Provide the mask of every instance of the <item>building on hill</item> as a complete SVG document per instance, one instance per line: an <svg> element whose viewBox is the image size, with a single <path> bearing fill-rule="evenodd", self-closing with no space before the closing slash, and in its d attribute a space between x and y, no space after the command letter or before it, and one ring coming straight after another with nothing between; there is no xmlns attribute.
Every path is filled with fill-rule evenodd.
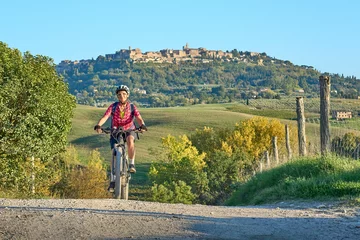
<svg viewBox="0 0 360 240"><path fill-rule="evenodd" d="M112 54L105 54L105 57L99 56L107 60L127 60L132 61L135 63L147 62L166 63L175 63L177 64L182 62L205 63L210 62L215 59L219 59L223 61L249 62L248 56L258 56L260 53L253 52L249 52L241 53L239 57L234 57L232 52L217 50L208 50L202 47L198 48L190 48L187 42L186 45L182 47L182 50L165 49L158 51L151 51L142 53L139 48L132 49L130 46L128 49L122 49ZM76 60L75 62L64 60L59 64L57 68L62 71L68 69L69 65L77 64ZM82 67L86 67L85 65L90 62L87 60L81 60L80 62Z"/></svg>
<svg viewBox="0 0 360 240"><path fill-rule="evenodd" d="M339 110L336 110L332 111L332 118L336 119L337 120L351 119L352 117L352 113L351 111Z"/></svg>

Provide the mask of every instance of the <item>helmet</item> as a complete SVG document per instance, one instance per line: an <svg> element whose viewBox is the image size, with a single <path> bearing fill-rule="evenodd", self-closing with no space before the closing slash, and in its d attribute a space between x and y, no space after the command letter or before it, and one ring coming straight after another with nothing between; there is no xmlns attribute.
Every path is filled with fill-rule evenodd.
<svg viewBox="0 0 360 240"><path fill-rule="evenodd" d="M126 91L128 95L130 95L130 91L128 87L125 85L120 85L116 90L116 94L120 91Z"/></svg>

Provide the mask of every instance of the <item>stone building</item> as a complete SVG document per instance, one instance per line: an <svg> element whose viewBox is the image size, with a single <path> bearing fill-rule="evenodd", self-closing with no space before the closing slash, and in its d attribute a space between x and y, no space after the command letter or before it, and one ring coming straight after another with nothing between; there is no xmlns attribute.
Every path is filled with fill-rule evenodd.
<svg viewBox="0 0 360 240"><path fill-rule="evenodd" d="M350 111L339 110L336 110L332 111L332 118L333 118L337 120L351 119L352 117L352 112Z"/></svg>

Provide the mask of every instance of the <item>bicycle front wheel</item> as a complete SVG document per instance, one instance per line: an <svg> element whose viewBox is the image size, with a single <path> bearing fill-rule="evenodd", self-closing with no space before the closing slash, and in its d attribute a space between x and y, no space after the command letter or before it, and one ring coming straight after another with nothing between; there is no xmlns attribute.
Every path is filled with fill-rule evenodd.
<svg viewBox="0 0 360 240"><path fill-rule="evenodd" d="M123 176L122 178L122 182L125 183L121 185L121 199L128 200L128 196L129 186L128 181L127 181L125 176Z"/></svg>
<svg viewBox="0 0 360 240"><path fill-rule="evenodd" d="M128 171L128 163L126 157L127 156L123 156L121 164L122 164L122 169L124 170L124 174L122 175L121 182L121 199L123 199L128 200L129 186L129 181L131 177L130 173Z"/></svg>
<svg viewBox="0 0 360 240"><path fill-rule="evenodd" d="M120 199L121 193L121 181L122 183L121 174L122 168L121 164L122 160L122 155L119 150L116 154L115 169L115 189L114 194L115 199Z"/></svg>

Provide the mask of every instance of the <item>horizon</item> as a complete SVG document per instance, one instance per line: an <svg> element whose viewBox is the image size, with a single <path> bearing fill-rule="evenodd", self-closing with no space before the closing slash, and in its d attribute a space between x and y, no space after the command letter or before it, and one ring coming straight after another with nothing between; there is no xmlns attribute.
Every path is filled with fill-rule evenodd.
<svg viewBox="0 0 360 240"><path fill-rule="evenodd" d="M110 54L129 47L140 48L142 52L158 51L164 49L180 49L187 43L193 48L205 48L209 50L231 51L232 50L265 53L270 57L291 62L296 65L305 65L313 67L320 72L360 78L360 70L358 66L358 57L360 53L360 46L357 40L360 36L360 32L356 30L360 25L360 20L357 16L357 12L360 8L360 2L353 0L339 2L334 0L327 1L323 0L315 1L305 0L299 3L276 0L269 2L265 0L255 0L251 2L228 0L221 2L193 1L185 0L180 3L157 0L151 2L138 0L121 2L110 0L99 3L93 0L85 1L81 0L74 2L67 0L59 2L13 0L2 4L3 13L0 17L1 36L0 40L12 48L18 49L22 52L28 51L32 54L48 56L57 64L64 60L78 60L95 59L101 55Z"/></svg>

